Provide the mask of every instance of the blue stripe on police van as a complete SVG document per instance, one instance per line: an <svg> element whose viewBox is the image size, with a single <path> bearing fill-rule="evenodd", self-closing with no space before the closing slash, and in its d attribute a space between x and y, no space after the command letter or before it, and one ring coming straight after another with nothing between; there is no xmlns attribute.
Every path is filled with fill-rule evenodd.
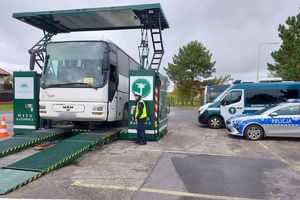
<svg viewBox="0 0 300 200"><path fill-rule="evenodd" d="M263 109L265 107L246 107L243 109L248 110L254 110L254 111ZM221 109L219 108L209 108L206 110L217 110L217 111Z"/></svg>

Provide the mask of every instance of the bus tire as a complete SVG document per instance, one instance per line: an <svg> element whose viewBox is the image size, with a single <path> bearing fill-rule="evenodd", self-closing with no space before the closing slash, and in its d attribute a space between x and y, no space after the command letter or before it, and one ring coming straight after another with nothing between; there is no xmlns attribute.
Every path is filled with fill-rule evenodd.
<svg viewBox="0 0 300 200"><path fill-rule="evenodd" d="M244 135L246 139L255 141L258 140L262 139L264 136L264 131L262 127L258 125L254 124L251 124L247 126L244 131Z"/></svg>
<svg viewBox="0 0 300 200"><path fill-rule="evenodd" d="M208 126L213 129L219 129L223 127L224 123L222 118L218 116L214 115L216 116L211 116L208 120Z"/></svg>

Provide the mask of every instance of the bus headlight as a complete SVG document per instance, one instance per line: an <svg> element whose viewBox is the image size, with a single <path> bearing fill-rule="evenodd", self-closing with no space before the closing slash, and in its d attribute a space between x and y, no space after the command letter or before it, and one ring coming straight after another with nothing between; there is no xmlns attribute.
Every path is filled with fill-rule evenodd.
<svg viewBox="0 0 300 200"><path fill-rule="evenodd" d="M39 113L47 113L46 108L46 106L44 105L39 105Z"/></svg>
<svg viewBox="0 0 300 200"><path fill-rule="evenodd" d="M94 106L92 110L95 111L103 111L103 107L101 106Z"/></svg>
<svg viewBox="0 0 300 200"><path fill-rule="evenodd" d="M40 104L39 109L44 110L42 109L46 109L46 106L45 105L41 105Z"/></svg>

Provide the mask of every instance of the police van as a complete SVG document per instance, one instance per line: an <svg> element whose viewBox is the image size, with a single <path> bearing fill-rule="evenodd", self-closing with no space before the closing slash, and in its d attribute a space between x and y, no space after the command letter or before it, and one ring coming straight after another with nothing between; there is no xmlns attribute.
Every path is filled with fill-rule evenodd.
<svg viewBox="0 0 300 200"><path fill-rule="evenodd" d="M285 82L275 82L253 83L248 83L236 82L233 84L217 97L212 103L208 103L199 108L198 122L202 124L207 124L211 128L216 129L224 127L225 121L234 116L242 114L247 113L255 112L264 108L268 106L273 105L279 103L288 99L300 99L300 82L287 81Z"/></svg>

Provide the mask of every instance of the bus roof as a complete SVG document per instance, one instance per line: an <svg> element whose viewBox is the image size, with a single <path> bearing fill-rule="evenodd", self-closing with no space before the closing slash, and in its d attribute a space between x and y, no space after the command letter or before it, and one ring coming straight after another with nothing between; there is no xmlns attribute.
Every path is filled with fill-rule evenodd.
<svg viewBox="0 0 300 200"><path fill-rule="evenodd" d="M58 33L66 33L82 31L116 30L127 29L141 29L139 28L154 29L159 28L160 24L162 30L169 27L169 25L160 4L156 3L157 4L147 4L123 6L82 9L62 10L52 11L32 12L14 13L13 17L19 20L49 33L57 34Z"/></svg>

